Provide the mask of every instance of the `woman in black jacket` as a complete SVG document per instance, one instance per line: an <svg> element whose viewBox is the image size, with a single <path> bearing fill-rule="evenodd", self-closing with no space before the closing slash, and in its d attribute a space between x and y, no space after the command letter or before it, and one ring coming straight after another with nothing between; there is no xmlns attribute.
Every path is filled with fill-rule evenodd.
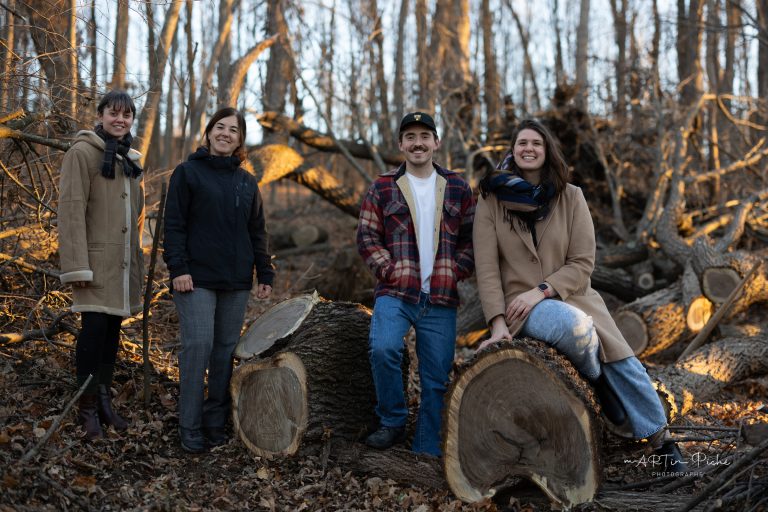
<svg viewBox="0 0 768 512"><path fill-rule="evenodd" d="M241 331L246 307L253 284L253 271L255 266L258 283L256 297L263 299L270 296L274 277L262 203L256 179L239 166L245 155L244 145L246 126L243 114L233 108L223 108L215 113L205 128L204 145L175 169L171 178L166 207L164 257L170 272L174 301L179 317L182 348L179 353L180 386L179 429L182 449L196 454L228 441L225 426L230 408L229 384L232 372L233 352ZM208 395L204 398L204 380L207 368L208 372Z"/></svg>

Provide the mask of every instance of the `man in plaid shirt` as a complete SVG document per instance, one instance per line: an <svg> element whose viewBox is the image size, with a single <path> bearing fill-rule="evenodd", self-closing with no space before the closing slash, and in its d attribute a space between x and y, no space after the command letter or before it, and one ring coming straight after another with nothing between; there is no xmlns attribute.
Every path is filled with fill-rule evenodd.
<svg viewBox="0 0 768 512"><path fill-rule="evenodd" d="M440 435L442 406L454 354L456 332L457 282L473 272L472 227L475 206L470 186L458 175L432 162L433 153L441 146L434 120L427 113L413 112L402 118L399 133L399 147L406 161L398 168L382 175L372 184L362 204L357 233L358 250L378 280L369 338L371 367L377 396L377 411L381 426L366 439L366 444L375 448L384 449L405 440L405 427L408 411L404 393L401 365L405 336L412 325L415 330L421 389L421 400L412 450L440 456Z"/></svg>

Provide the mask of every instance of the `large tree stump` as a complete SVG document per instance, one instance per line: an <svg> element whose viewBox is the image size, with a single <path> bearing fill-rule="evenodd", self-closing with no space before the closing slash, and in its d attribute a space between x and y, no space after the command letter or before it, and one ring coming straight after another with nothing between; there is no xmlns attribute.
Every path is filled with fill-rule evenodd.
<svg viewBox="0 0 768 512"><path fill-rule="evenodd" d="M236 430L246 446L257 455L293 455L301 445L332 436L353 440L365 433L375 422L375 396L368 357L368 335L371 311L359 304L327 301L314 295L295 298L277 305L259 318L244 335L235 352L240 357L254 356L236 368L232 376L233 417Z"/></svg>
<svg viewBox="0 0 768 512"><path fill-rule="evenodd" d="M713 397L726 386L752 376L768 373L768 335L742 338L738 337L726 338L700 348L679 362L650 373L667 409L669 419L686 414L695 404Z"/></svg>
<svg viewBox="0 0 768 512"><path fill-rule="evenodd" d="M567 360L539 341L526 339L501 344L481 353L462 369L447 393L444 426L444 461L447 482L454 494L463 501L474 502L494 494L514 477L523 477L535 483L556 504L567 507L592 500L601 477L600 448L602 422L598 418L598 408L591 389Z"/></svg>

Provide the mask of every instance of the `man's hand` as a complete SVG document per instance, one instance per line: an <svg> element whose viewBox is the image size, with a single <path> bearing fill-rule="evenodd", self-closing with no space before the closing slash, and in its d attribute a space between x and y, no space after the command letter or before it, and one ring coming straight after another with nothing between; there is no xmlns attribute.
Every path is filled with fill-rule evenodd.
<svg viewBox="0 0 768 512"><path fill-rule="evenodd" d="M516 321L522 321L527 317L530 312L539 302L545 298L543 292L537 288L534 288L517 296L509 305L506 310L506 319L508 323L512 323Z"/></svg>
<svg viewBox="0 0 768 512"><path fill-rule="evenodd" d="M193 282L191 274L185 274L177 277L172 280L173 289L180 292L184 293L189 292L194 290Z"/></svg>
<svg viewBox="0 0 768 512"><path fill-rule="evenodd" d="M272 291L272 286L265 284L259 284L257 287L257 292L256 294L257 298L261 299L265 299L269 297L271 295Z"/></svg>

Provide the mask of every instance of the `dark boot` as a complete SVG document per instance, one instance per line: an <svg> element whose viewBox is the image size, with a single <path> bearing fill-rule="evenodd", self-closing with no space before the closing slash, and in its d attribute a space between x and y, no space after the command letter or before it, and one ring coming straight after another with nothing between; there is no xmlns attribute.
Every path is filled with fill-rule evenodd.
<svg viewBox="0 0 768 512"><path fill-rule="evenodd" d="M111 425L118 431L122 431L126 430L128 426L128 422L116 413L113 411L111 403L111 393L109 388L103 384L98 385L98 416L102 423L106 425Z"/></svg>
<svg viewBox="0 0 768 512"><path fill-rule="evenodd" d="M82 394L79 400L79 409L78 418L85 431L87 440L99 439L103 437L103 432L99 422L97 400L96 394Z"/></svg>

